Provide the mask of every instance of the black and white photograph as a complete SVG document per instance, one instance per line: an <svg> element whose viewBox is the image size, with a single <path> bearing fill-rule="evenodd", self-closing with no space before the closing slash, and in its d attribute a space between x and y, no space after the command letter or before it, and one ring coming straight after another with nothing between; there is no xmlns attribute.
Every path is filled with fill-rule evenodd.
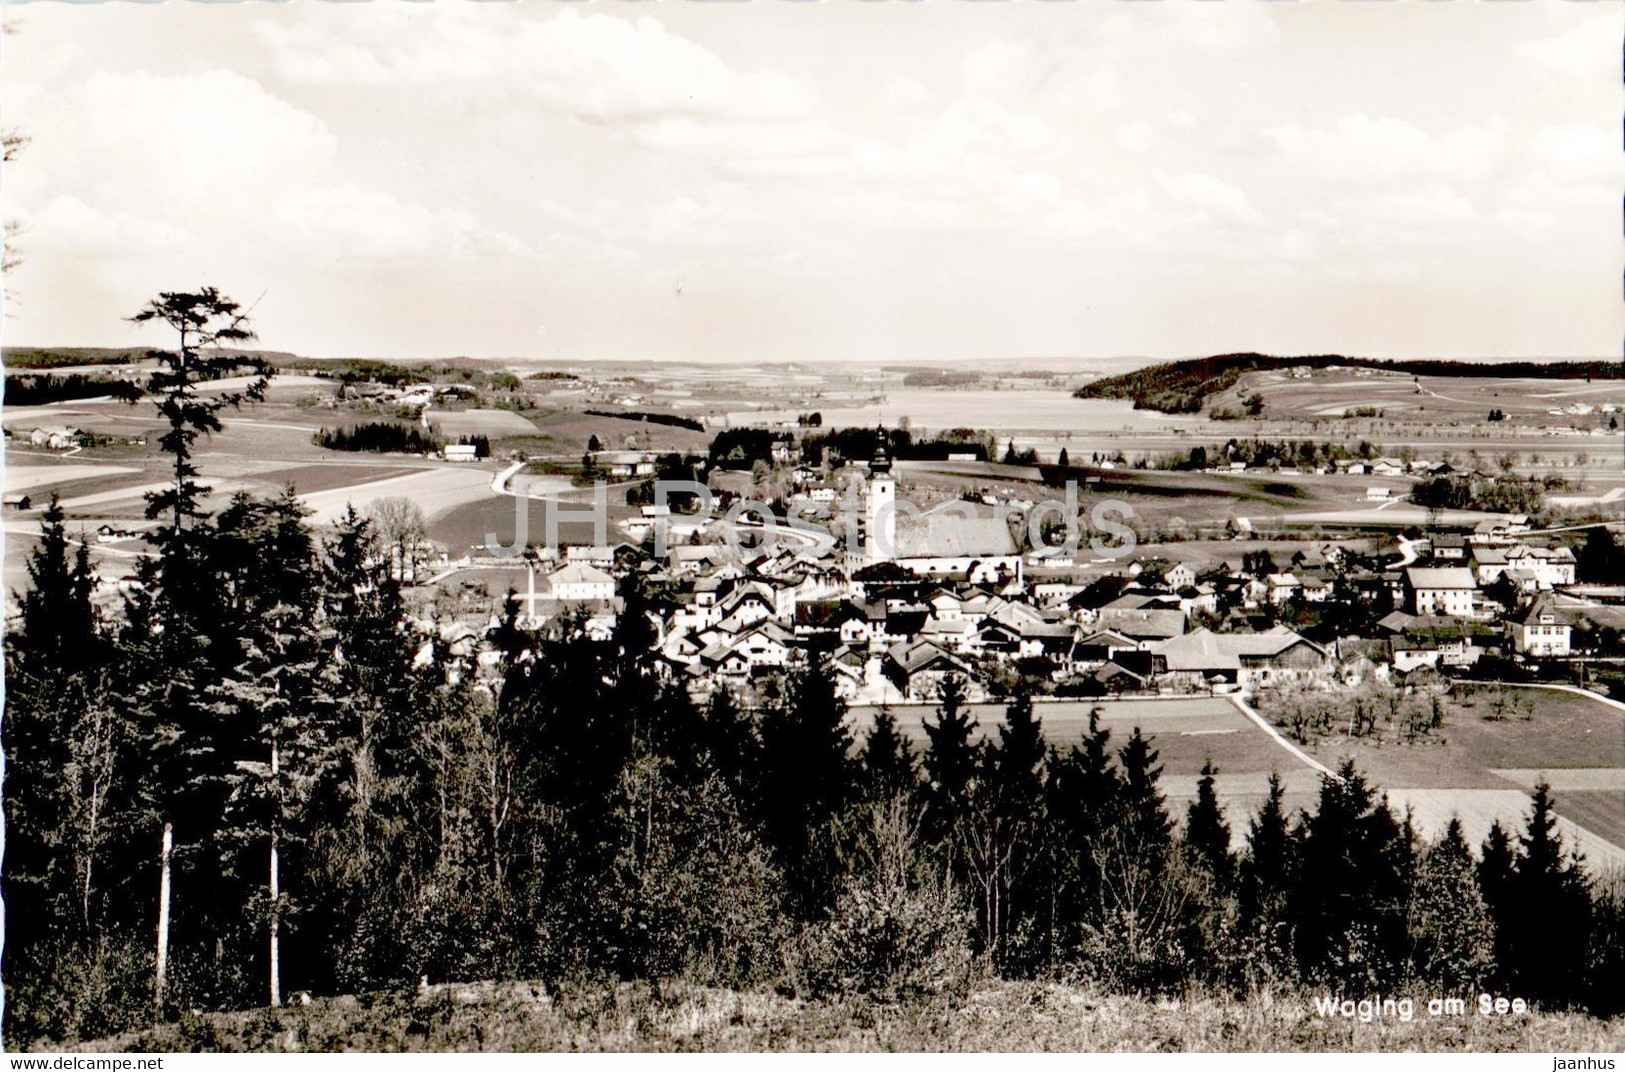
<svg viewBox="0 0 1625 1072"><path fill-rule="evenodd" d="M1608 0L761 0L28 2L0 6L4 674L0 1044L12 1069L189 1069L189 1055L447 1053L1158 1053L1187 1066L1250 1053L1517 1054L1533 1068L1614 1070L1625 1047L1625 469L1624 8Z"/></svg>

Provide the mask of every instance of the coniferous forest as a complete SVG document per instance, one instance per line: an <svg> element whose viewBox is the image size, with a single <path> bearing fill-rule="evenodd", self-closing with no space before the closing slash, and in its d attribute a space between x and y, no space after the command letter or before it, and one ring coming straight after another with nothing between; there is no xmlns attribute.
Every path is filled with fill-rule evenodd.
<svg viewBox="0 0 1625 1072"><path fill-rule="evenodd" d="M727 988L775 987L794 994L952 995L982 977L1079 979L1122 993L1491 991L1607 1016L1625 1012L1625 901L1561 844L1549 792L1536 791L1527 823L1470 846L1458 824L1426 842L1350 764L1324 782L1312 813L1288 814L1279 781L1256 815L1225 815L1208 769L1196 801L1176 815L1161 794L1156 741L1092 726L1072 743L1048 742L1028 697L1009 697L1002 724L985 734L950 678L918 753L887 714L854 738L830 671L817 663L787 675L765 705L747 710L725 691L700 701L659 673L646 593L629 585L615 636L595 640L578 621L525 632L513 601L478 649L451 648L408 612L371 522L351 511L331 532L312 531L292 491L268 500L240 495L210 514L192 448L257 393L199 395L211 345L249 337L237 306L208 292L164 295L141 315L175 326L181 339L147 389L167 422L174 486L149 498L150 551L120 607L100 611L87 549L53 503L6 644L5 1032L8 1043L103 1036L190 1009L253 1008L295 992L365 993L458 979L678 979Z"/></svg>

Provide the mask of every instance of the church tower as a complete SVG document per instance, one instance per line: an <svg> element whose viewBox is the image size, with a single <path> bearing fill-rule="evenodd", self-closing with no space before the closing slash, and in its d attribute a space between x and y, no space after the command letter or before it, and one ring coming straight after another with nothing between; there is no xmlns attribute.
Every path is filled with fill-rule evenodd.
<svg viewBox="0 0 1625 1072"><path fill-rule="evenodd" d="M869 466L865 504L865 555L871 562L894 558L896 554L896 484L891 472L892 463L889 454L887 433L882 425L876 429L876 445Z"/></svg>

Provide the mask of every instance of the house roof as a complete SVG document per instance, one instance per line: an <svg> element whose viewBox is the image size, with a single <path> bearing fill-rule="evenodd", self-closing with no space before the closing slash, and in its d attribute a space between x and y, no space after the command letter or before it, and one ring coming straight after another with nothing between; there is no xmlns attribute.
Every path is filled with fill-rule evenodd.
<svg viewBox="0 0 1625 1072"><path fill-rule="evenodd" d="M555 587L561 584L614 584L614 578L609 574L583 562L571 562L548 576L548 582Z"/></svg>
<svg viewBox="0 0 1625 1072"><path fill-rule="evenodd" d="M1550 616L1553 620L1552 624L1567 625L1571 624L1569 616L1547 596L1540 596L1535 599L1524 609L1508 617L1508 621L1514 624L1526 626L1542 624L1540 620L1542 616Z"/></svg>
<svg viewBox="0 0 1625 1072"><path fill-rule="evenodd" d="M1177 636L1184 632L1185 622L1184 613L1178 610L1153 609L1127 610L1123 609L1101 609L1097 623L1101 628L1113 630L1125 636L1140 639L1165 639Z"/></svg>
<svg viewBox="0 0 1625 1072"><path fill-rule="evenodd" d="M937 645L928 641L901 642L890 649L888 655L904 672L910 675L938 664L948 664L953 668L969 674L969 665Z"/></svg>
<svg viewBox="0 0 1625 1072"><path fill-rule="evenodd" d="M1405 572L1407 581L1413 589L1440 590L1475 590L1478 584L1472 570L1465 567L1410 567Z"/></svg>
<svg viewBox="0 0 1625 1072"><path fill-rule="evenodd" d="M1280 625L1267 632L1220 634L1202 629L1162 642L1151 649L1163 656L1169 671L1206 671L1240 669L1243 657L1273 657L1299 644L1304 644L1324 655L1324 650L1293 631Z"/></svg>

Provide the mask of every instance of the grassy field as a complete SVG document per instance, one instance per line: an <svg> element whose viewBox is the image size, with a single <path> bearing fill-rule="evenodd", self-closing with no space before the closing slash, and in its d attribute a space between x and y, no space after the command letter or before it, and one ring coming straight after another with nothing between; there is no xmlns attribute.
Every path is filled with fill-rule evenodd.
<svg viewBox="0 0 1625 1072"><path fill-rule="evenodd" d="M889 1003L867 998L807 1002L767 991L743 993L683 985L634 984L550 993L535 984L449 986L425 995L399 993L360 998L317 999L309 1006L190 1016L148 1030L66 1047L81 1052L252 1051L263 1052L391 1051L670 1052L834 1051L839 1052L1303 1052L1420 1051L1611 1053L1625 1049L1625 1021L1603 1021L1577 1014L1540 1013L1496 1018L1479 1016L1469 996L1467 1015L1428 1017L1422 994L1412 1021L1321 1018L1310 995L1159 1000L1100 994L1087 989L1044 983L990 982L961 997Z"/></svg>
<svg viewBox="0 0 1625 1072"><path fill-rule="evenodd" d="M1572 842L1577 840L1597 867L1625 866L1625 791L1617 782L1625 768L1625 713L1584 696L1548 690L1512 689L1530 703L1528 718L1510 708L1506 718L1496 707L1497 688L1464 686L1453 691L1446 723L1437 739L1408 744L1393 741L1324 739L1309 750L1329 766L1349 757L1400 806L1412 805L1425 832L1436 832L1456 811L1476 844L1493 820L1520 828L1528 808L1527 790L1544 774L1553 785L1557 811Z"/></svg>
<svg viewBox="0 0 1625 1072"><path fill-rule="evenodd" d="M1278 772L1283 780L1287 809L1313 808L1319 793L1320 775L1276 742L1225 699L1213 696L1160 699L1088 700L1041 702L1034 705L1046 738L1061 750L1079 743L1087 729L1089 711L1097 705L1103 709L1102 725L1111 731L1111 748L1122 747L1136 726L1153 741L1163 770L1161 786L1171 813L1182 819L1186 804L1196 796L1198 777L1205 763L1211 760L1219 772L1214 787L1231 822L1233 844L1243 846L1248 821L1267 797L1269 774ZM936 707L928 704L890 705L900 731L919 749L927 743L923 722L936 719ZM979 704L972 707L979 737L996 736L1003 717L1003 704ZM875 707L855 707L850 721L859 743L872 723Z"/></svg>

